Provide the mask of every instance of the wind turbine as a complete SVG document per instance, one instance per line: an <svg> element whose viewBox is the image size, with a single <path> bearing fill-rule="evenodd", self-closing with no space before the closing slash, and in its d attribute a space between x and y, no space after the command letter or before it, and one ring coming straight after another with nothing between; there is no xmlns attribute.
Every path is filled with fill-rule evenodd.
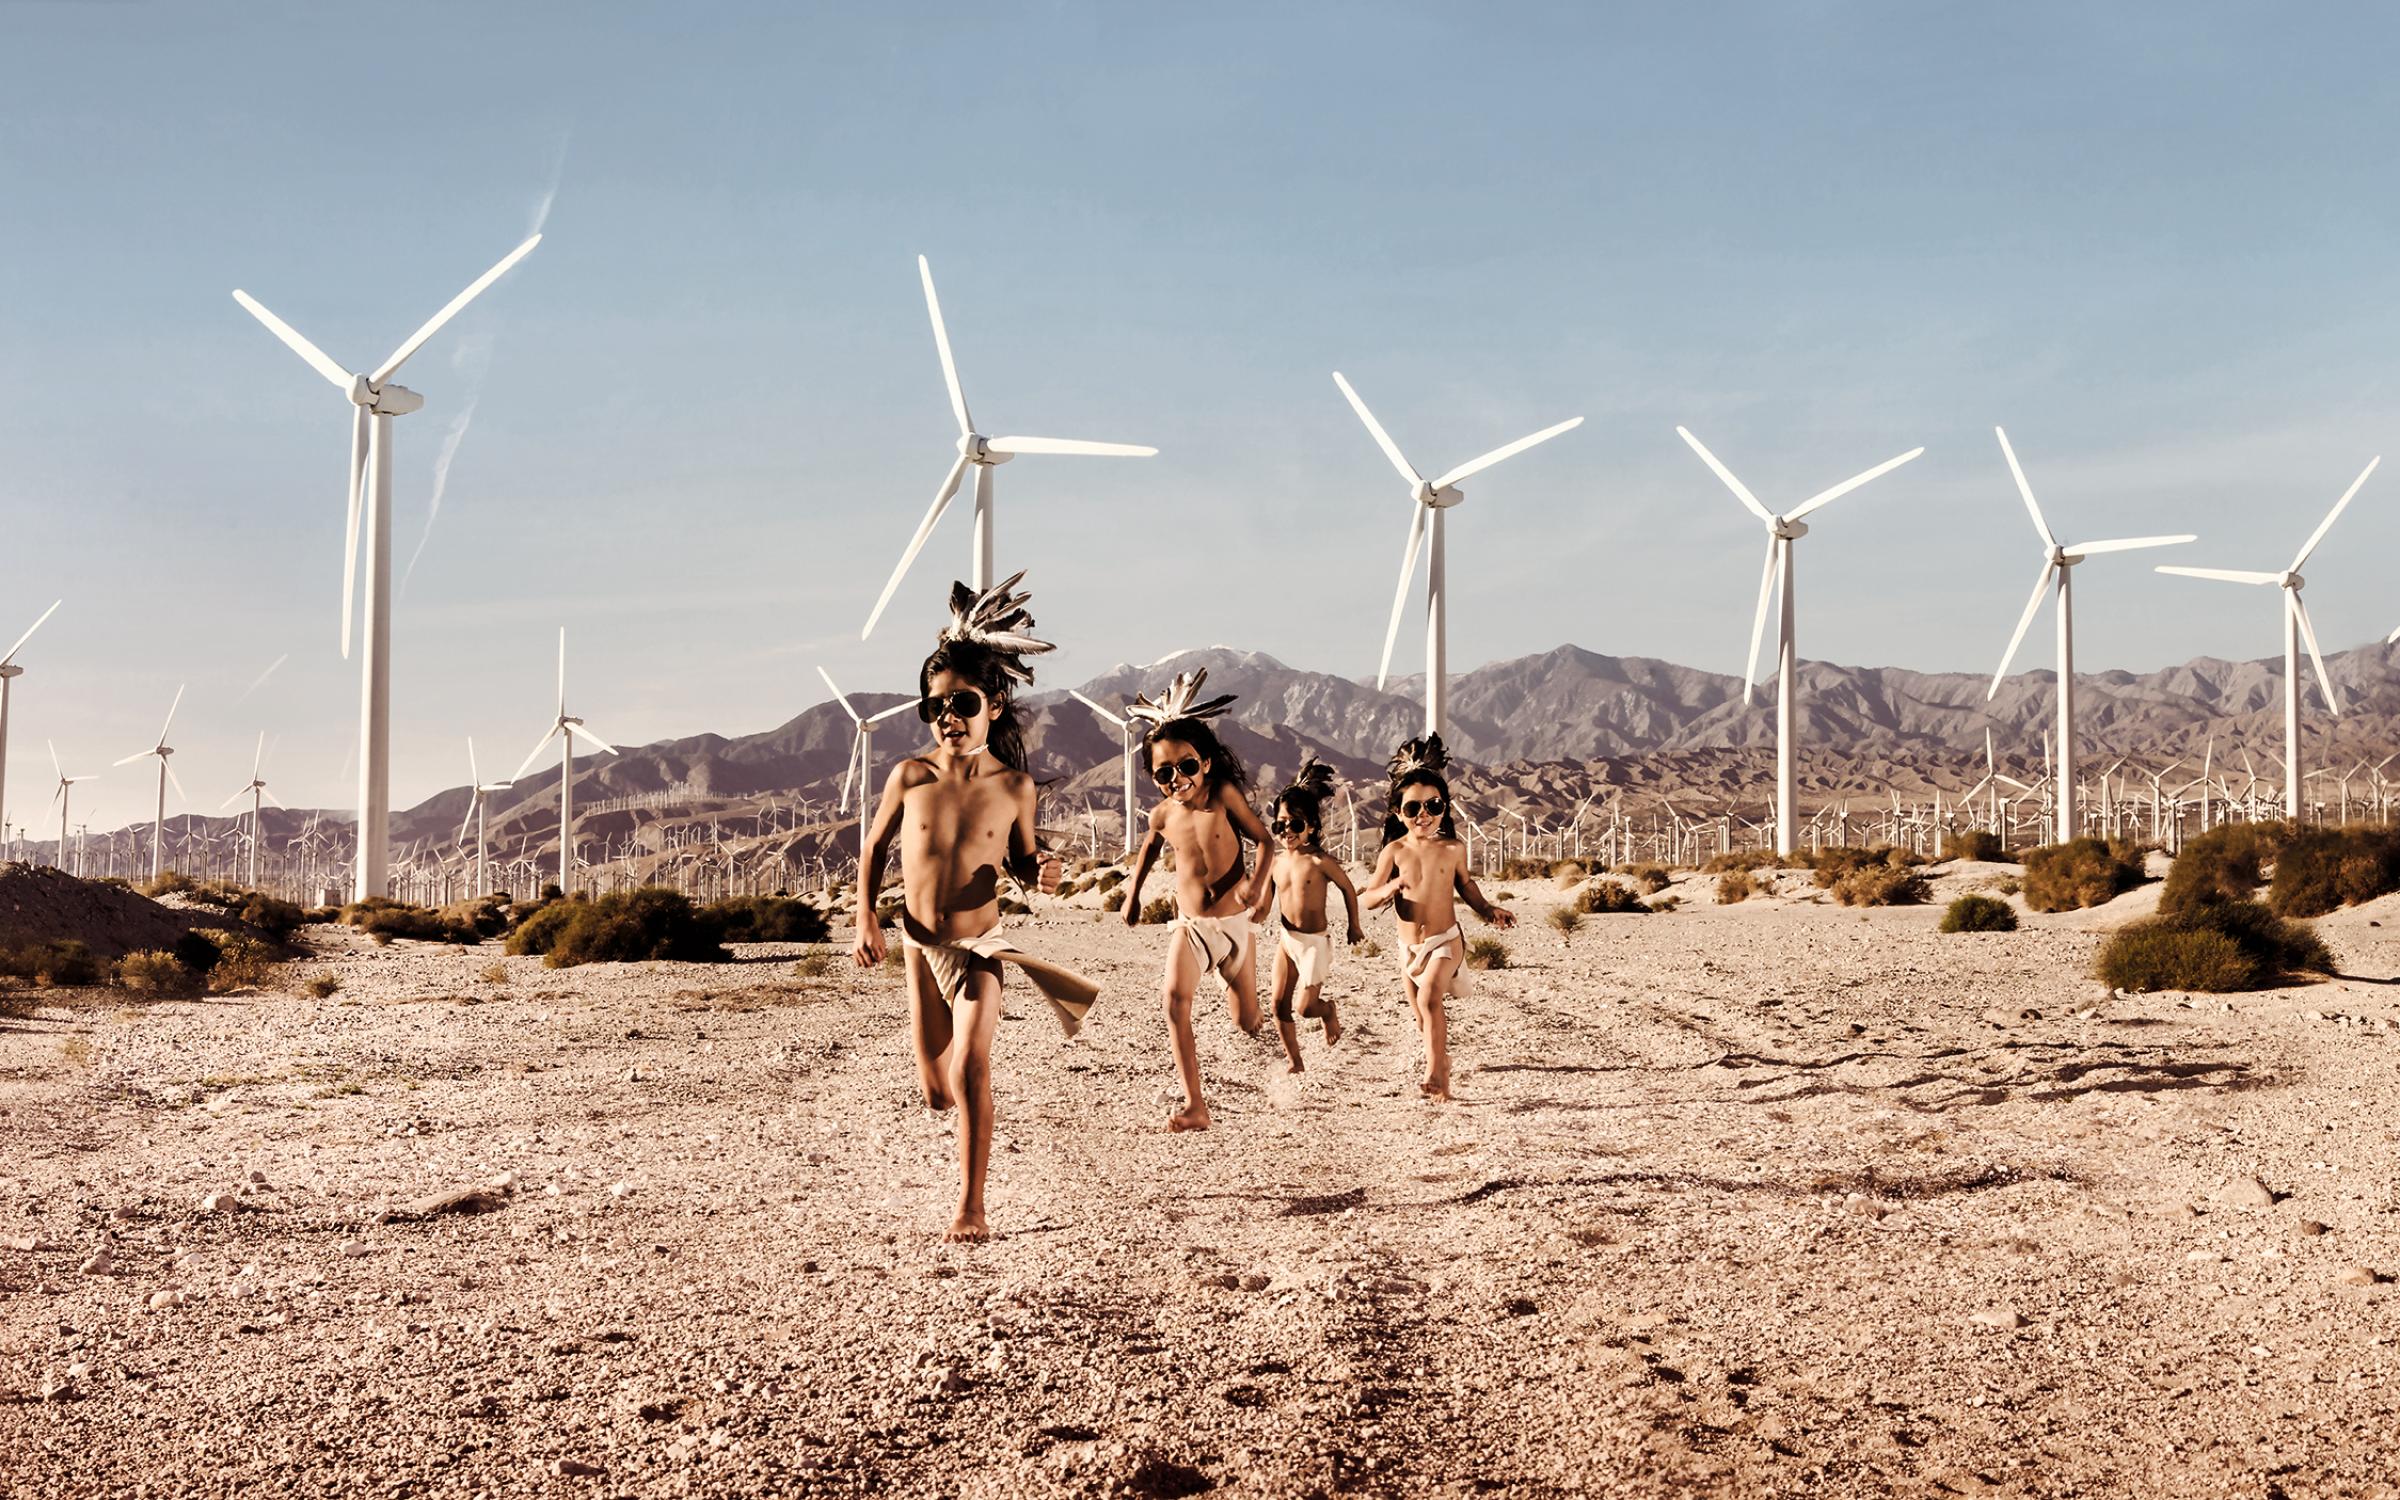
<svg viewBox="0 0 2400 1500"><path fill-rule="evenodd" d="M1756 678L1759 652L1771 596L1780 593L1777 719L1777 769L1776 852L1780 857L1795 853L1796 783L1796 663L1793 543L1810 529L1801 522L1806 515L1923 454L1921 445L1815 494L1781 516L1773 513L1687 429L1678 425L1678 434L1746 507L1765 525L1768 538L1745 677L1744 704L1748 706Z"/></svg>
<svg viewBox="0 0 2400 1500"><path fill-rule="evenodd" d="M19 650L62 603L63 599L53 603L0 659L0 827L5 825L5 777L10 688L14 678L23 674L25 669L15 664L14 658Z"/></svg>
<svg viewBox="0 0 2400 1500"><path fill-rule="evenodd" d="M862 628L861 640L868 637L957 491L970 464L975 468L975 513L970 582L979 593L993 582L993 469L1019 454L1146 457L1156 455L1155 447L1081 440L1018 436L986 437L975 429L960 382L927 258L918 256L918 265L938 354L959 433L956 458Z"/></svg>
<svg viewBox="0 0 2400 1500"><path fill-rule="evenodd" d="M2380 462L2379 456L2372 458L2300 549L2289 568L2277 573L2167 566L2158 566L2159 573L2257 585L2277 585L2283 592L2285 665L2284 698L2287 751L2283 758L2286 817L2297 824L2302 818L2299 647L2304 640L2330 713L2339 716L2339 703L2302 600L2303 576L2298 572Z"/></svg>
<svg viewBox="0 0 2400 1500"><path fill-rule="evenodd" d="M2054 841L2063 845L2080 832L2074 775L2072 595L2072 568L2084 559L2098 554L2186 543L2197 539L2191 534L2130 538L2064 545L2052 534L2003 429L1995 426L1995 434L2019 492L2045 548L2042 570L1987 692L1987 703L1995 697L2017 650L2054 581L2057 595L2056 621L2058 660L2057 709L2058 757Z"/></svg>
<svg viewBox="0 0 2400 1500"><path fill-rule="evenodd" d="M276 801L262 776L265 736L263 730L259 737L254 759L253 775L245 786L239 789L221 803L219 808L229 806L246 793L253 799L253 816L248 885L253 889L258 888L260 852L263 841L263 823L262 800ZM277 801L279 809L284 805Z"/></svg>
<svg viewBox="0 0 2400 1500"><path fill-rule="evenodd" d="M488 784L481 783L472 740L469 736L467 744L470 760L470 805L462 821L459 838L464 840L469 822L473 824L475 832L476 862L475 885L471 895L478 896L486 892L486 858L485 809L489 794L512 788L513 781ZM563 715L563 685L562 681L562 711Z"/></svg>
<svg viewBox="0 0 2400 1500"><path fill-rule="evenodd" d="M579 736L612 756L618 751L586 727L582 719L566 713L566 633L563 626L559 629L558 706L553 723L509 781L522 778L554 737L561 742L560 816L561 820L560 888L563 893L572 890L572 761L575 739Z"/></svg>
<svg viewBox="0 0 2400 1500"><path fill-rule="evenodd" d="M166 736L186 687L179 686L155 746L120 759L115 765L122 766L153 756L159 760L159 774L150 879L154 882L159 879L162 872L164 817L164 802L167 785L172 779L179 797L187 796L173 774L169 761L175 750L166 743Z"/></svg>
<svg viewBox="0 0 2400 1500"><path fill-rule="evenodd" d="M821 665L817 670L839 704L853 721L855 728L853 750L845 773L837 815L846 814L854 780L859 792L860 879L863 878L873 798L868 784L872 773L872 734L876 723L916 707L914 702L905 701L863 718Z"/></svg>
<svg viewBox="0 0 2400 1500"><path fill-rule="evenodd" d="M1077 690L1071 690L1069 695L1120 730L1123 779L1124 819L1124 852L1129 855L1134 849L1134 822L1136 811L1135 752L1135 734L1130 720L1092 700Z"/></svg>
<svg viewBox="0 0 2400 1500"><path fill-rule="evenodd" d="M342 651L350 657L362 518L367 548L359 755L359 819L354 899L389 895L389 802L392 418L421 409L423 396L390 381L404 363L461 310L496 281L541 241L539 233L526 240L424 323L371 373L350 373L243 290L234 290L233 298L290 349L347 395L355 408L348 478L348 515L342 613Z"/></svg>
<svg viewBox="0 0 2400 1500"><path fill-rule="evenodd" d="M69 822L68 804L71 785L97 778L94 774L70 777L64 774L53 742L46 741L52 759L57 780L53 800L57 804L59 813L59 840L56 867L63 872L67 870L67 841Z"/></svg>
<svg viewBox="0 0 2400 1500"><path fill-rule="evenodd" d="M1340 372L1335 371L1333 381L1410 490L1411 522L1378 673L1377 688L1384 688L1396 639L1421 548L1428 551L1426 603L1426 725L1428 734L1447 734L1445 512L1466 498L1456 484L1500 462L1580 425L1583 419L1576 416L1465 462L1429 482L1419 474Z"/></svg>

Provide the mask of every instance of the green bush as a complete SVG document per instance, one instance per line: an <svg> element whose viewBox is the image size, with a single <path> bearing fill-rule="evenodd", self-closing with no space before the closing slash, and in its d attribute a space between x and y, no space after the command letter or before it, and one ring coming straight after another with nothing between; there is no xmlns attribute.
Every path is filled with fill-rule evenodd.
<svg viewBox="0 0 2400 1500"><path fill-rule="evenodd" d="M1939 930L1944 933L2016 931L2020 922L2014 908L2004 900L1976 894L1958 896L1946 909Z"/></svg>
<svg viewBox="0 0 2400 1500"><path fill-rule="evenodd" d="M2110 936L2097 955L2095 974L2115 988L2133 991L2176 990L2227 992L2266 987L2293 973L2331 971L2331 953L2312 931L2253 901L2210 901L2182 912L2166 913L2130 924Z"/></svg>
<svg viewBox="0 0 2400 1500"><path fill-rule="evenodd" d="M1564 889L1572 887L1588 877L1590 871L1582 861L1577 859L1564 859L1552 863L1548 873L1559 888Z"/></svg>
<svg viewBox="0 0 2400 1500"><path fill-rule="evenodd" d="M211 993L226 994L247 987L264 987L272 982L280 965L280 954L276 948L258 939L237 933L221 932L212 934L219 950L217 960L206 970L206 985Z"/></svg>
<svg viewBox="0 0 2400 1500"><path fill-rule="evenodd" d="M1701 866L1702 873L1721 874L1728 872L1749 872L1764 868L1777 868L1782 864L1781 858L1769 849L1747 849L1715 854Z"/></svg>
<svg viewBox="0 0 2400 1500"><path fill-rule="evenodd" d="M1562 906L1551 910L1547 917L1548 922L1564 938L1570 939L1581 924L1581 915L1571 906Z"/></svg>
<svg viewBox="0 0 2400 1500"><path fill-rule="evenodd" d="M153 949L128 952L117 964L117 980L128 989L159 995L184 995L192 993L199 987L199 976L171 952Z"/></svg>
<svg viewBox="0 0 2400 1500"><path fill-rule="evenodd" d="M303 992L314 998L321 999L329 998L340 991L342 987L340 979L335 975L328 973L319 973L308 978L302 985Z"/></svg>
<svg viewBox="0 0 2400 1500"><path fill-rule="evenodd" d="M1173 897L1156 897L1144 903L1139 914L1139 921L1143 924L1164 924L1174 921L1179 914Z"/></svg>
<svg viewBox="0 0 2400 1500"><path fill-rule="evenodd" d="M2284 832L2281 824L2235 823L2216 827L2186 843L2171 865L2161 893L2160 912L2169 914L2187 912L2210 903L2250 901L2263 880L2263 864L2272 858Z"/></svg>
<svg viewBox="0 0 2400 1500"><path fill-rule="evenodd" d="M1462 962L1465 968L1485 971L1509 968L1509 955L1505 944L1497 938L1485 936L1468 940Z"/></svg>
<svg viewBox="0 0 2400 1500"><path fill-rule="evenodd" d="M715 929L721 942L783 942L820 943L830 940L830 925L824 914L812 905L795 899L767 897L738 897L715 901L701 908L700 917Z"/></svg>
<svg viewBox="0 0 2400 1500"><path fill-rule="evenodd" d="M508 935L504 947L505 953L516 956L546 956L561 933L576 914L576 908L585 903L579 898L575 900L555 899L533 907L520 909L519 919Z"/></svg>
<svg viewBox="0 0 2400 1500"><path fill-rule="evenodd" d="M104 970L81 940L42 940L13 950L0 951L0 975L42 988L91 986L102 983Z"/></svg>
<svg viewBox="0 0 2400 1500"><path fill-rule="evenodd" d="M470 920L458 914L466 904L438 911L384 897L370 897L342 908L341 920L362 930L382 946L401 938L468 945L480 943L482 935Z"/></svg>
<svg viewBox="0 0 2400 1500"><path fill-rule="evenodd" d="M261 892L250 892L235 913L241 921L278 941L286 940L305 920L303 910L292 902Z"/></svg>
<svg viewBox="0 0 2400 1500"><path fill-rule="evenodd" d="M1642 894L1655 894L1666 889L1671 882L1671 873L1666 865L1655 863L1641 863L1619 867L1618 873L1624 875L1633 880Z"/></svg>
<svg viewBox="0 0 2400 1500"><path fill-rule="evenodd" d="M1983 862L2004 862L2008 860L2008 853L2001 837L1989 831L1977 829L1951 834L1942 844L1942 857L1951 860Z"/></svg>
<svg viewBox="0 0 2400 1500"><path fill-rule="evenodd" d="M1839 846L1820 849L1804 856L1804 862L1812 871L1814 883L1821 888L1833 889L1846 877L1870 868L1906 869L1926 862L1912 851L1886 845L1869 848Z"/></svg>
<svg viewBox="0 0 2400 1500"><path fill-rule="evenodd" d="M1573 904L1576 911L1583 915L1628 913L1641 914L1649 910L1635 889L1615 879L1598 879L1591 882L1578 892Z"/></svg>
<svg viewBox="0 0 2400 1500"><path fill-rule="evenodd" d="M1832 883L1831 890L1836 900L1844 906L1883 906L1925 903L1932 895L1931 884L1911 867L1890 863L1864 863L1841 875Z"/></svg>
<svg viewBox="0 0 2400 1500"><path fill-rule="evenodd" d="M1115 912L1122 909L1125 899L1125 892L1121 889L1108 889L1099 903L1102 911Z"/></svg>
<svg viewBox="0 0 2400 1500"><path fill-rule="evenodd" d="M2400 889L2400 835L2379 828L2329 829L2302 829L2285 837L2275 855L2267 903L2280 916L2299 918L2320 916L2341 906L2361 903Z"/></svg>
<svg viewBox="0 0 2400 1500"><path fill-rule="evenodd" d="M1498 878L1502 880L1534 880L1546 877L1550 871L1550 863L1542 859L1524 856L1507 858L1502 863Z"/></svg>
<svg viewBox="0 0 2400 1500"><path fill-rule="evenodd" d="M136 887L139 893L154 899L167 894L189 894L197 888L192 878L183 872L169 869L163 871L155 878Z"/></svg>
<svg viewBox="0 0 2400 1500"><path fill-rule="evenodd" d="M589 963L646 961L719 962L730 959L712 927L684 894L664 887L645 887L604 895L596 899L563 903L571 912L550 942L543 962L553 969Z"/></svg>
<svg viewBox="0 0 2400 1500"><path fill-rule="evenodd" d="M2096 907L2141 883L2145 877L2141 850L2130 843L2086 837L2025 851L2023 893L2029 907L2042 913Z"/></svg>
<svg viewBox="0 0 2400 1500"><path fill-rule="evenodd" d="M1759 892L1761 887L1748 868L1728 867L1719 875L1714 899L1720 904L1736 904Z"/></svg>

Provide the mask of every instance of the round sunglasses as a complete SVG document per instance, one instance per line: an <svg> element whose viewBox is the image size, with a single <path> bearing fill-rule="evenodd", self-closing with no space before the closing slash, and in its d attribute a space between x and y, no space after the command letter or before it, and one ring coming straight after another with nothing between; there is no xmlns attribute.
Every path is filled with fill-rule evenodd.
<svg viewBox="0 0 2400 1500"><path fill-rule="evenodd" d="M1446 810L1446 802L1440 798L1404 801L1400 806L1400 813L1404 819L1413 819L1420 816L1441 816Z"/></svg>
<svg viewBox="0 0 2400 1500"><path fill-rule="evenodd" d="M1310 831L1310 825L1302 821L1294 819L1277 819L1269 824L1270 831L1278 836L1304 833Z"/></svg>
<svg viewBox="0 0 2400 1500"><path fill-rule="evenodd" d="M1196 757L1186 756L1182 760L1156 766L1152 772L1155 782L1162 787L1170 786L1178 779L1196 778L1202 770L1202 762Z"/></svg>
<svg viewBox="0 0 2400 1500"><path fill-rule="evenodd" d="M973 720L984 711L986 701L983 694L974 689L961 689L945 695L928 695L922 698L917 706L918 715L923 722L931 725L945 714L963 721Z"/></svg>

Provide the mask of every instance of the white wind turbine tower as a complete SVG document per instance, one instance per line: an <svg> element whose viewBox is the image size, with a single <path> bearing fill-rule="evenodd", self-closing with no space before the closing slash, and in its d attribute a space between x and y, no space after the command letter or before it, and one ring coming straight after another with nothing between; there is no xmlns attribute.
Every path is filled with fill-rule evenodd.
<svg viewBox="0 0 2400 1500"><path fill-rule="evenodd" d="M1416 470L1338 370L1332 379L1409 489L1412 517L1377 679L1378 690L1385 686L1396 638L1421 548L1428 552L1426 604L1426 732L1447 734L1446 631L1446 511L1466 498L1456 484L1504 460L1581 425L1582 417L1574 417L1474 458L1427 482Z"/></svg>
<svg viewBox="0 0 2400 1500"><path fill-rule="evenodd" d="M357 862L353 897L388 896L392 418L421 409L424 398L390 379L444 325L541 242L538 233L522 243L420 327L371 373L350 373L244 291L236 289L232 296L286 345L344 393L355 407L348 478L348 512L341 637L344 659L350 656L361 531L368 538L360 726Z"/></svg>
<svg viewBox="0 0 2400 1500"><path fill-rule="evenodd" d="M512 788L513 782L481 784L472 739L468 737L467 744L470 760L470 804L460 829L459 838L463 842L470 821L475 829L475 885L469 897L486 894L486 857L485 812L489 794ZM563 683L562 679L562 711L563 715Z"/></svg>
<svg viewBox="0 0 2400 1500"><path fill-rule="evenodd" d="M975 428L956 368L928 261L919 255L920 276L949 398L959 429L956 458L862 628L861 640L868 637L957 491L970 464L975 468L975 513L970 582L979 593L995 580L993 528L993 469L1018 454L1145 457L1157 454L1152 446L1024 436L985 437Z"/></svg>
<svg viewBox="0 0 2400 1500"><path fill-rule="evenodd" d="M0 659L0 827L5 827L5 778L10 689L14 679L26 670L15 664L14 658L30 638L62 603L63 599L53 603Z"/></svg>
<svg viewBox="0 0 2400 1500"><path fill-rule="evenodd" d="M2297 553L2290 567L2278 573L2168 566L2158 566L2156 572L2247 584L2279 586L2283 594L2285 672L2284 679L2286 753L2283 758L2286 817L2296 823L2302 819L2299 647L2304 640L2329 711L2338 717L2340 706L2302 600L2305 578L2298 572L2381 461L2378 455L2364 468Z"/></svg>
<svg viewBox="0 0 2400 1500"><path fill-rule="evenodd" d="M839 704L854 723L854 744L843 782L836 815L846 814L854 781L859 794L860 877L863 881L874 795L870 784L873 765L872 736L875 726L883 720L914 708L914 703L905 701L863 718L821 665L817 670Z"/></svg>
<svg viewBox="0 0 2400 1500"><path fill-rule="evenodd" d="M554 738L561 742L560 817L560 891L572 892L573 859L572 784L574 742L578 736L610 755L619 754L615 748L586 727L583 720L566 712L566 632L563 626L559 629L558 704L554 721L509 782L521 779Z"/></svg>
<svg viewBox="0 0 2400 1500"><path fill-rule="evenodd" d="M231 805L246 793L253 799L252 829L248 884L253 890L259 885L260 853L263 843L263 820L262 801L276 801L279 808L284 807L270 792L262 775L265 736L263 730L259 737L254 759L253 775L245 786L239 789L221 803L220 808Z"/></svg>
<svg viewBox="0 0 2400 1500"><path fill-rule="evenodd" d="M2056 621L2058 662L2057 707L2057 788L2054 841L2064 844L2079 834L2075 776L2073 718L2072 568L2091 555L2186 543L2197 539L2191 534L2143 537L2064 545L2052 534L2003 429L1994 430L2014 481L2046 550L2041 572L1987 692L1987 702L1994 699L2017 650L2054 581L2057 595Z"/></svg>
<svg viewBox="0 0 2400 1500"><path fill-rule="evenodd" d="M91 774L70 777L64 774L53 743L46 741L53 762L56 784L53 800L58 807L59 817L58 853L55 868L64 871L70 869L67 860L67 843L69 824L69 801L71 785L97 778Z"/></svg>
<svg viewBox="0 0 2400 1500"><path fill-rule="evenodd" d="M120 759L115 765L122 766L153 756L159 759L159 773L150 880L156 881L162 873L164 809L164 801L168 782L173 779L179 798L186 796L178 779L174 778L169 761L175 750L166 743L166 736L185 690L185 686L179 686L155 746Z"/></svg>
<svg viewBox="0 0 2400 1500"><path fill-rule="evenodd" d="M1077 690L1070 690L1070 696L1119 729L1121 745L1124 810L1124 852L1129 855L1134 849L1134 820L1136 811L1135 754L1135 732L1130 720L1092 700Z"/></svg>
<svg viewBox="0 0 2400 1500"><path fill-rule="evenodd" d="M1806 515L1919 456L1925 449L1915 448L1815 494L1781 516L1772 513L1687 428L1677 426L1678 434L1746 507L1765 525L1768 536L1745 678L1744 704L1750 703L1770 597L1780 594L1777 717L1776 853L1787 857L1796 850L1796 662L1793 542L1810 530L1802 521Z"/></svg>

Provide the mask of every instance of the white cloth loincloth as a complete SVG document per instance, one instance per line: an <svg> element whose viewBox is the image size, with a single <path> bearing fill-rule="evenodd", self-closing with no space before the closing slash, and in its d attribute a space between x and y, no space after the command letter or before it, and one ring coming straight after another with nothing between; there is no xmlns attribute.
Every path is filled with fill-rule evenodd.
<svg viewBox="0 0 2400 1500"><path fill-rule="evenodd" d="M1037 958L1016 947L998 927L981 935L940 942L923 942L903 932L904 947L921 955L945 1003L955 1009L963 997L971 961L977 958L1016 964L1052 1007L1066 1036L1075 1037L1099 991L1099 985L1075 972Z"/></svg>
<svg viewBox="0 0 2400 1500"><path fill-rule="evenodd" d="M1189 943L1204 969L1215 975L1222 989L1229 995L1234 993L1234 982L1225 972L1241 955L1252 932L1252 921L1246 910L1219 917L1179 916L1173 925L1183 940Z"/></svg>
<svg viewBox="0 0 2400 1500"><path fill-rule="evenodd" d="M1297 977L1298 988L1303 992L1320 989L1329 973L1332 950L1330 931L1296 932L1286 926L1279 933L1279 948L1291 961Z"/></svg>
<svg viewBox="0 0 2400 1500"><path fill-rule="evenodd" d="M1458 968L1454 970L1445 988L1446 995L1453 998L1462 997L1467 993L1466 971L1464 965L1465 945L1462 930L1455 923L1445 931L1414 944L1402 944L1398 956L1400 969L1413 992L1417 984L1439 959L1446 948L1457 947L1460 961Z"/></svg>

